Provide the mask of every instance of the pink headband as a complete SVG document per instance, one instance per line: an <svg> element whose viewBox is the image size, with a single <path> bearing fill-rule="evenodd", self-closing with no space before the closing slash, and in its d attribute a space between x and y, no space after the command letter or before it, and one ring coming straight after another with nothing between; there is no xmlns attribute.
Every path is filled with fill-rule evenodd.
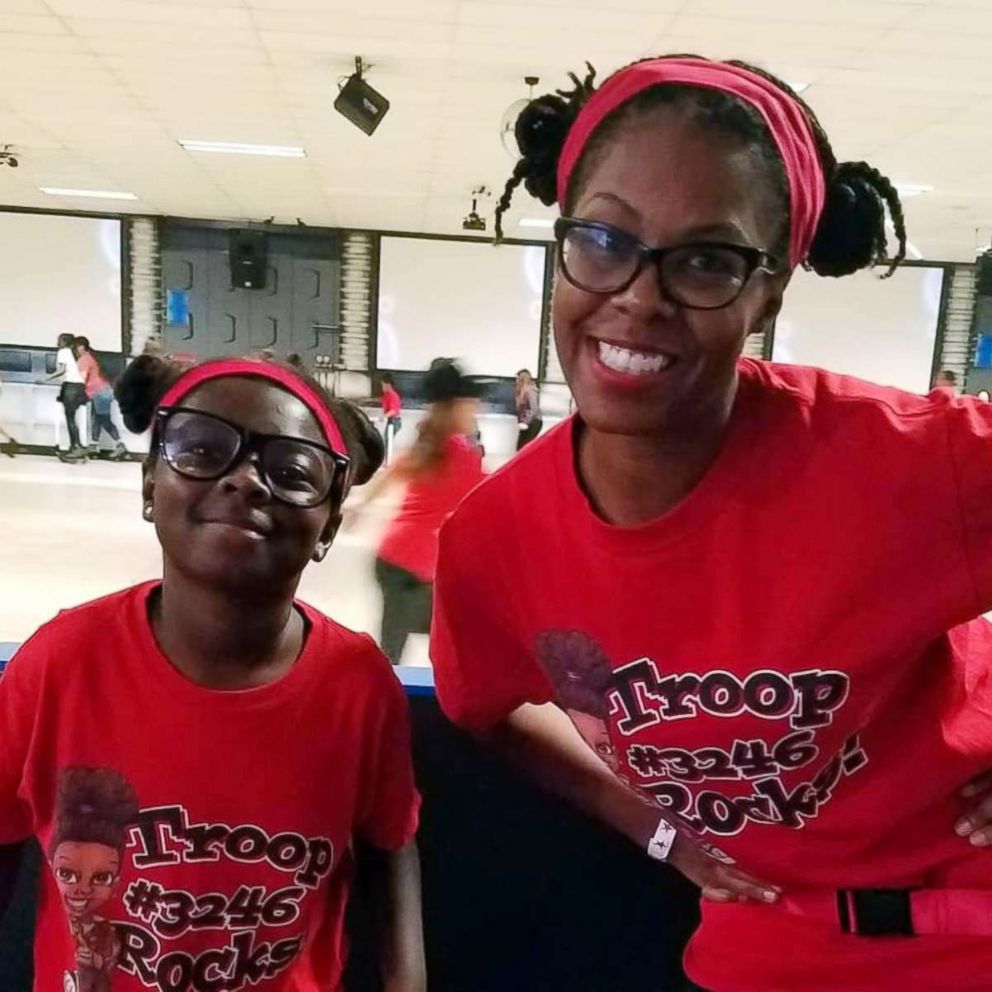
<svg viewBox="0 0 992 992"><path fill-rule="evenodd" d="M261 378L281 386L304 403L317 420L328 444L335 453L347 457L348 451L339 427L314 389L294 374L274 364L244 358L229 358L196 366L184 373L178 381L171 386L160 401L159 406L164 407L175 405L199 385L218 378L232 376Z"/></svg>
<svg viewBox="0 0 992 992"><path fill-rule="evenodd" d="M718 90L737 96L758 111L772 135L784 166L789 187L791 224L788 262L793 268L806 259L824 206L825 182L812 127L804 110L794 98L754 72L725 63L693 58L661 58L638 63L615 74L596 91L582 109L567 136L557 169L558 204L564 204L570 179L580 156L592 134L609 114L645 90L660 84L681 84Z"/></svg>

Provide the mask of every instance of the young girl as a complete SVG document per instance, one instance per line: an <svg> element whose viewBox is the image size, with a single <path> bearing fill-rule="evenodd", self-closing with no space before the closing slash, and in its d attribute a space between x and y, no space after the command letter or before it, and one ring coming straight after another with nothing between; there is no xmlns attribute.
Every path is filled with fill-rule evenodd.
<svg viewBox="0 0 992 992"><path fill-rule="evenodd" d="M376 578L382 592L383 604L380 645L393 664L399 664L410 633L428 633L432 607L432 588L440 526L468 491L483 478L481 451L466 438L475 422L477 388L452 361L435 361L424 380L424 396L428 403L427 414L419 426L416 443L366 490L362 506L396 482L408 485L403 502L381 542L376 562Z"/></svg>
<svg viewBox="0 0 992 992"><path fill-rule="evenodd" d="M36 939L36 988L132 992L151 987L214 992L222 975L226 992L252 988L284 992L338 991L344 962L343 918L355 841L379 851L374 898L383 910L382 969L388 992L422 992L424 985L417 860L413 840L419 803L412 776L404 691L369 637L352 633L293 597L305 565L326 556L340 523L342 502L351 484L366 482L382 460L382 439L356 407L327 397L311 380L276 364L243 359L223 359L182 371L154 357L141 357L124 373L116 393L127 425L136 432L152 427L152 449L144 470L143 517L154 525L163 551L164 577L61 614L23 645L0 680L0 845L36 835L49 853L52 873L43 883Z"/></svg>
<svg viewBox="0 0 992 992"><path fill-rule="evenodd" d="M122 460L127 458L128 452L121 439L117 428L111 418L111 412L113 400L113 389L98 360L92 351L87 337L79 336L74 339L74 352L76 356L78 369L83 378L86 395L90 401L92 413L92 425L89 457L96 457L99 452L99 442L101 431L105 432L114 441L115 446L110 456L112 460Z"/></svg>
<svg viewBox="0 0 992 992"><path fill-rule="evenodd" d="M992 964L991 775L971 780L992 766L992 626L977 617L992 607L992 415L988 405L937 395L919 397L820 371L741 360L746 336L770 331L797 265L837 278L882 262L889 272L903 258L905 234L899 199L890 181L864 162L839 163L813 112L784 84L751 66L681 56L647 60L620 71L596 89L591 75L570 93L537 98L515 125L522 155L497 213L501 217L517 184L559 208L554 326L558 355L579 410L467 498L440 535L433 650L439 700L452 718L504 748L546 786L619 829L652 856L666 858L704 888L702 924L687 949L686 969L693 982L713 992L988 989ZM618 773L592 757L568 716L544 655L548 630L582 632L608 658L613 674L602 690L605 717ZM742 867L699 859L713 842ZM890 213L898 247L887 252L886 213Z"/></svg>

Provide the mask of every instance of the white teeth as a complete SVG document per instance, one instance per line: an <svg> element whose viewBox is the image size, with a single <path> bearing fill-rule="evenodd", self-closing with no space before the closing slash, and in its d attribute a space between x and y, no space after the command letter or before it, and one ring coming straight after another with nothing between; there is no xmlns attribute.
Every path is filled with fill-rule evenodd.
<svg viewBox="0 0 992 992"><path fill-rule="evenodd" d="M659 354L645 354L618 347L604 342L598 342L600 362L615 371L636 375L656 374L671 365L673 360L670 356Z"/></svg>

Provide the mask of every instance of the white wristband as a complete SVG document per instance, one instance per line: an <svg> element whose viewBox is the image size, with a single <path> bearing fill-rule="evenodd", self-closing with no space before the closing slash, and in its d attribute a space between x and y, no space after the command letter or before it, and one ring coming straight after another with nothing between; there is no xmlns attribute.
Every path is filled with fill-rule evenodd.
<svg viewBox="0 0 992 992"><path fill-rule="evenodd" d="M647 855L653 859L661 861L667 861L677 836L677 831L668 821L661 819L655 832L647 846Z"/></svg>

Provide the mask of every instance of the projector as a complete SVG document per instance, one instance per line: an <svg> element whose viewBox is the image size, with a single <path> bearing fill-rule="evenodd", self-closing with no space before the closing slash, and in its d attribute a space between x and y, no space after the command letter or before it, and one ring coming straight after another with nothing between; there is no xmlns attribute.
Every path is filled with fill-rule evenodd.
<svg viewBox="0 0 992 992"><path fill-rule="evenodd" d="M365 82L362 77L362 59L356 59L356 72L347 79L334 102L334 108L367 135L373 134L390 108L389 101Z"/></svg>
<svg viewBox="0 0 992 992"><path fill-rule="evenodd" d="M463 218L462 227L465 231L486 232L486 220L474 210Z"/></svg>

